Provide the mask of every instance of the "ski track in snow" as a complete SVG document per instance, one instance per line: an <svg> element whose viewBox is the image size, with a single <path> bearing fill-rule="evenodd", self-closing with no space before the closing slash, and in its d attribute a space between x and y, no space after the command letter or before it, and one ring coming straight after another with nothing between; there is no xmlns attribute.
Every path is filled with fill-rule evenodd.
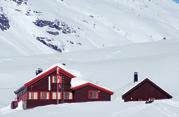
<svg viewBox="0 0 179 117"><path fill-rule="evenodd" d="M124 115L129 114L128 112L135 112L136 113L136 112L139 112L148 107L146 105L140 104L133 107L127 107L126 109L118 111L120 111L112 114L112 117L123 117ZM131 114L131 113L130 114Z"/></svg>
<svg viewBox="0 0 179 117"><path fill-rule="evenodd" d="M165 105L159 104L158 104L154 106L158 111L169 117L177 117L177 113L176 113L170 109L166 107L163 106Z"/></svg>
<svg viewBox="0 0 179 117"><path fill-rule="evenodd" d="M177 101L170 100L166 101L162 101L161 103L166 104L168 105L179 109L179 102Z"/></svg>
<svg viewBox="0 0 179 117"><path fill-rule="evenodd" d="M9 45L13 47L15 48L13 49L15 49L23 55L27 55L25 56L29 55L20 47L19 47L15 44L7 39L6 39L2 37L0 38Z"/></svg>

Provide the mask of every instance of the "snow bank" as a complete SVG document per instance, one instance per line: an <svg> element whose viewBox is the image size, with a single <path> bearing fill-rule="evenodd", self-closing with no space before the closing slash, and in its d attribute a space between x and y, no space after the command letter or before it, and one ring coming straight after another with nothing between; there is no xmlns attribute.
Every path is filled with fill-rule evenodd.
<svg viewBox="0 0 179 117"><path fill-rule="evenodd" d="M11 105L5 106L7 107L0 108L0 115L4 115L12 113L23 110L22 103L22 102L21 100L18 104L18 107L15 109L11 109Z"/></svg>

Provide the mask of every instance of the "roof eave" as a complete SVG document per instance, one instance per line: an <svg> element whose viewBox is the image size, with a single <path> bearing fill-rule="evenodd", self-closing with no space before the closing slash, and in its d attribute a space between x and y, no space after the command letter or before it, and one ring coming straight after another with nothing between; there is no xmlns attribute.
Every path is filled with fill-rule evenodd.
<svg viewBox="0 0 179 117"><path fill-rule="evenodd" d="M45 72L43 72L37 76L33 78L33 79L23 85L26 87L27 87L35 83L44 77L45 77L51 73L52 73L58 68L56 67L60 68L60 69L64 74L70 78L75 78L76 76L59 67L60 66L56 66L54 67L49 70Z"/></svg>
<svg viewBox="0 0 179 117"><path fill-rule="evenodd" d="M72 88L70 89L74 90L77 90L82 88L86 86L91 86L101 90L105 92L110 94L111 95L115 94L111 91L102 87L95 85L91 83L86 83Z"/></svg>

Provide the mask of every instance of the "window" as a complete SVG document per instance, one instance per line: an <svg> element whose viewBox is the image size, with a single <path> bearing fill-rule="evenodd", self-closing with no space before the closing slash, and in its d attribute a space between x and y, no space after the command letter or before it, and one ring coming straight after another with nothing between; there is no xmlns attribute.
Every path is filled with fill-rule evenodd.
<svg viewBox="0 0 179 117"><path fill-rule="evenodd" d="M56 92L52 92L52 97L53 101L55 99L57 99L57 95Z"/></svg>
<svg viewBox="0 0 179 117"><path fill-rule="evenodd" d="M88 98L91 99L98 99L99 97L99 91L97 90L92 90L88 91Z"/></svg>
<svg viewBox="0 0 179 117"><path fill-rule="evenodd" d="M61 94L62 93L58 92L58 96L57 95L57 92L52 92L52 98L53 100L57 99L57 96L58 98L59 99L61 99Z"/></svg>
<svg viewBox="0 0 179 117"><path fill-rule="evenodd" d="M64 99L68 99L71 100L73 98L72 93L73 92L64 92Z"/></svg>
<svg viewBox="0 0 179 117"><path fill-rule="evenodd" d="M57 78L58 77L54 76L52 78L52 83L57 83Z"/></svg>
<svg viewBox="0 0 179 117"><path fill-rule="evenodd" d="M61 77L60 75L58 79L57 76L53 76L52 79L52 83L60 83L60 79Z"/></svg>
<svg viewBox="0 0 179 117"><path fill-rule="evenodd" d="M49 92L40 92L40 99L49 99Z"/></svg>
<svg viewBox="0 0 179 117"><path fill-rule="evenodd" d="M37 100L38 98L38 93L36 92L29 92L28 95L28 99L31 100Z"/></svg>

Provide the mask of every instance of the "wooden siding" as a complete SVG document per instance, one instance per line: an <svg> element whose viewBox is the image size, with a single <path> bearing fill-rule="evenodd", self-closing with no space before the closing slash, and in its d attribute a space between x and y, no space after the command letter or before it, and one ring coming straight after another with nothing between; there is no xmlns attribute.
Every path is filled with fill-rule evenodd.
<svg viewBox="0 0 179 117"><path fill-rule="evenodd" d="M41 91L48 91L48 77L51 76L49 77L56 76L57 76L56 72L54 72L44 78L42 79L41 79L35 83L31 85L27 88L27 91L38 91L36 92ZM65 78L63 78L64 82L63 80L64 84L62 85L64 85L64 89L65 91L70 90L71 84L70 85L71 80L72 79L67 77L67 76L61 74L59 74ZM51 91L57 91L57 87L57 83L51 83ZM60 91L61 89L60 87L58 90Z"/></svg>
<svg viewBox="0 0 179 117"><path fill-rule="evenodd" d="M65 101L59 100L60 101L49 99L51 100L29 100L23 101L24 107L24 109L28 109L33 108L39 106L52 105L64 103L72 103L72 100L63 100Z"/></svg>
<svg viewBox="0 0 179 117"><path fill-rule="evenodd" d="M72 92L74 92L73 98L74 96L74 102L81 102L96 101L110 101L111 99L111 95L110 94L96 88L89 86L85 86L85 87L78 89ZM99 90L99 98L97 99L88 99L88 91L90 91L91 90Z"/></svg>
<svg viewBox="0 0 179 117"><path fill-rule="evenodd" d="M39 97L39 93L44 91L45 92L49 92L48 85L48 77L51 76L51 77L53 76L57 76L56 72L54 72L50 74L49 75L33 84L28 87L27 88L27 92L31 92L30 91L34 92L38 92L38 99ZM27 98L25 102L24 100L24 105L25 109L31 108L39 106L47 105L52 104L57 104L57 101L57 100L51 100L53 99L45 100L39 100L41 99L35 100L29 100ZM62 74L59 75L63 77L63 81L64 91L71 91L71 85L70 81L71 83L71 78L69 78L66 76ZM57 83L51 83L51 88L50 92L55 92L57 91ZM71 100L65 100L63 101L65 103L69 103L73 101ZM61 88L59 88L58 90L60 93L61 89ZM61 101L60 99L58 102L61 103L63 102ZM50 94L50 99L51 97L51 93Z"/></svg>
<svg viewBox="0 0 179 117"><path fill-rule="evenodd" d="M150 82L144 82L141 86L130 92L124 96L123 97L124 101L146 101L150 99L156 99L154 100L163 99L167 99L172 98L171 96L167 94L162 90L161 89L156 87L155 85Z"/></svg>

